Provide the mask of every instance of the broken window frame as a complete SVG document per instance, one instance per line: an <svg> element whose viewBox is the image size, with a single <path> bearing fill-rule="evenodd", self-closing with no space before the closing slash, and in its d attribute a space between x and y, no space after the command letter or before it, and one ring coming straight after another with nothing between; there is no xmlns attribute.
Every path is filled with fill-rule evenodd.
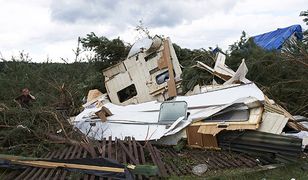
<svg viewBox="0 0 308 180"><path fill-rule="evenodd" d="M136 96L137 96L138 92L137 94L137 90L135 84L132 84L124 88L117 92L117 95L120 103L122 103Z"/></svg>
<svg viewBox="0 0 308 180"><path fill-rule="evenodd" d="M187 118L188 105L186 101L164 101L160 106L159 116L158 121L159 124L170 124L174 123L177 119L184 116L184 120L188 119ZM170 117L171 115L171 119ZM167 116L167 120L166 118ZM182 110L184 111L181 111Z"/></svg>
<svg viewBox="0 0 308 180"><path fill-rule="evenodd" d="M157 85L160 85L168 81L169 79L169 70L167 70L157 75L156 76L155 78ZM165 79L164 77L163 82L159 81L158 82L158 78L160 78L162 76L165 75ZM173 69L174 78L175 76L176 75L174 70Z"/></svg>

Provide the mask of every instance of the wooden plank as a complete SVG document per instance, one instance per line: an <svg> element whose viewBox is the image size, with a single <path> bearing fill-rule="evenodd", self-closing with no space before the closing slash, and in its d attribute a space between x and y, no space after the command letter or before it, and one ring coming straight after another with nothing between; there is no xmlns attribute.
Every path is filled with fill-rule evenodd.
<svg viewBox="0 0 308 180"><path fill-rule="evenodd" d="M134 156L133 150L132 146L131 137L128 137L127 140L128 142L129 152L131 152L133 156L133 159L136 160L136 159ZM136 162L137 162L138 161L136 161Z"/></svg>
<svg viewBox="0 0 308 180"><path fill-rule="evenodd" d="M132 163L136 165L137 163L137 162L134 157L132 153L129 151L121 140L118 141L120 145L124 151L128 156L132 162Z"/></svg>
<svg viewBox="0 0 308 180"><path fill-rule="evenodd" d="M45 179L45 175L46 173L52 171L49 169L44 169L43 173L40 175L38 179ZM53 156L50 158L56 158L61 155L62 151L57 151L57 153ZM66 148L63 150L65 151L68 149Z"/></svg>
<svg viewBox="0 0 308 180"><path fill-rule="evenodd" d="M68 150L69 152L69 148L65 148L64 150L59 157L59 159L65 158L64 157L67 152ZM46 179L50 179L55 171L55 169L52 169L47 176Z"/></svg>
<svg viewBox="0 0 308 180"><path fill-rule="evenodd" d="M78 150L78 152L76 156L78 158L80 158L83 150L83 147L80 146Z"/></svg>
<svg viewBox="0 0 308 180"><path fill-rule="evenodd" d="M135 138L132 138L132 141L134 153L135 158L138 164L140 164L138 156L137 144L136 143Z"/></svg>
<svg viewBox="0 0 308 180"><path fill-rule="evenodd" d="M158 149L154 146L155 147L151 147L153 148L153 152L155 153L155 157L156 157L158 163L158 167L160 166L161 173L163 177L166 177L167 175L166 168L165 170L164 164L162 160Z"/></svg>
<svg viewBox="0 0 308 180"><path fill-rule="evenodd" d="M161 160L160 156L156 153L154 148L153 147L149 141L147 144L147 146L151 156L152 160L157 167L158 167L159 171L159 175L165 177L167 176L167 173L162 161Z"/></svg>
<svg viewBox="0 0 308 180"><path fill-rule="evenodd" d="M28 173L27 176L24 177L24 179L28 179L31 178L35 173L36 175L36 172L41 168L32 168L31 172ZM42 157L45 158L49 157L51 153L50 152L46 155Z"/></svg>
<svg viewBox="0 0 308 180"><path fill-rule="evenodd" d="M202 134L197 132L199 131L198 130L200 126L188 126L186 129L187 135L187 139L189 147L190 146L194 146L203 147Z"/></svg>
<svg viewBox="0 0 308 180"><path fill-rule="evenodd" d="M171 59L170 52L169 41L166 39L164 42L164 50L163 55L167 62L168 66L169 79L167 83L168 87L168 95L170 97L168 98L177 96L176 86L174 74L173 65Z"/></svg>
<svg viewBox="0 0 308 180"><path fill-rule="evenodd" d="M215 136L208 134L202 134L202 141L203 147L212 148L219 148L218 145L216 136Z"/></svg>
<svg viewBox="0 0 308 180"><path fill-rule="evenodd" d="M84 149L84 152L82 156L84 158L86 158L88 153L87 150ZM86 180L90 177L89 176L88 174L85 174L83 179Z"/></svg>
<svg viewBox="0 0 308 180"><path fill-rule="evenodd" d="M121 148L122 159L124 164L128 163L127 162L126 154L123 148ZM120 141L122 140L118 140L118 144L119 142Z"/></svg>
<svg viewBox="0 0 308 180"><path fill-rule="evenodd" d="M139 147L141 160L141 164L145 164L146 162L144 154L143 146L138 142L136 142Z"/></svg>
<svg viewBox="0 0 308 180"><path fill-rule="evenodd" d="M168 162L169 164L172 168L173 169L173 173L176 175L181 175L181 173L177 167L173 162L173 160L172 160ZM166 150L166 153L169 158L172 157L172 156L169 151L170 150Z"/></svg>
<svg viewBox="0 0 308 180"><path fill-rule="evenodd" d="M188 174L191 170L189 167L187 170L187 165L185 164L180 165L182 166L177 166L178 169L180 173L180 175L184 175ZM173 162L175 163L178 161L174 161L174 160L178 158L178 156L176 152L175 153L174 149L168 149L169 153L173 159L172 158Z"/></svg>
<svg viewBox="0 0 308 180"><path fill-rule="evenodd" d="M81 157L81 153L83 149L81 146L75 146L79 149L75 151L77 151L77 153L75 157L75 153L72 153L71 157L69 158L71 159L76 158L80 158ZM60 179L63 180L64 180L66 176L66 172L68 171L65 171L63 175L62 175Z"/></svg>
<svg viewBox="0 0 308 180"><path fill-rule="evenodd" d="M109 136L108 147L108 158L112 159L112 138L113 137Z"/></svg>
<svg viewBox="0 0 308 180"><path fill-rule="evenodd" d="M25 178L23 176L27 175L31 170L33 168L27 168L27 169L23 171L20 175L15 178L16 180L20 180Z"/></svg>
<svg viewBox="0 0 308 180"><path fill-rule="evenodd" d="M103 138L102 147L102 152L101 157L106 157L106 138Z"/></svg>
<svg viewBox="0 0 308 180"><path fill-rule="evenodd" d="M61 169L60 169L58 170L57 170L53 178L54 179L58 179L58 176L60 176L60 174L64 175L62 174L66 175L66 171L65 171ZM66 154L64 158L64 159L68 159L70 155L74 148L74 146L71 146L69 149L69 150Z"/></svg>
<svg viewBox="0 0 308 180"><path fill-rule="evenodd" d="M46 161L27 161L13 160L12 163L17 164L30 166L34 167L47 168L59 168L57 167L76 169L91 170L104 171L111 172L115 172L124 173L124 169L123 168L107 167L102 166L86 165L69 163L65 163Z"/></svg>
<svg viewBox="0 0 308 180"><path fill-rule="evenodd" d="M20 176L20 171L15 170L17 171L13 171L3 176L0 176L0 179L8 180L15 179L15 176L16 178L19 174Z"/></svg>
<svg viewBox="0 0 308 180"><path fill-rule="evenodd" d="M234 167L240 167L242 163L240 162L242 161L237 160L236 157L231 155L232 154L227 154L226 152L222 151L220 152L219 153L220 156L223 160L224 158L224 161L230 164Z"/></svg>
<svg viewBox="0 0 308 180"><path fill-rule="evenodd" d="M118 145L117 141L118 141L117 137L115 137L114 146L115 151L114 149L115 155L115 160L119 162L118 153Z"/></svg>
<svg viewBox="0 0 308 180"><path fill-rule="evenodd" d="M94 180L95 179L95 175L91 175L90 178L90 180Z"/></svg>
<svg viewBox="0 0 308 180"><path fill-rule="evenodd" d="M76 151L78 150L79 146L76 145L73 151L68 159L72 159L75 158ZM61 177L59 178L63 180L64 180L66 176L66 173L67 175L68 171L63 171L65 170L61 171L62 173ZM56 175L54 179L58 179Z"/></svg>

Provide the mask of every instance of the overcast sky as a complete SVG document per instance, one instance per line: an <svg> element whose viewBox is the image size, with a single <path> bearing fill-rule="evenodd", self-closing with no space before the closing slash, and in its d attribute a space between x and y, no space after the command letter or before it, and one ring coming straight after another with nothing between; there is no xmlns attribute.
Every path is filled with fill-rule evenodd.
<svg viewBox="0 0 308 180"><path fill-rule="evenodd" d="M178 44L183 47L192 48L205 48L218 46L226 50L230 44L238 40L243 30L250 36L256 35L282 27L289 26L295 24L301 24L304 29L307 29L298 14L307 8L307 0L157 0L153 1L137 0L123 0L121 1L113 0L29 0L25 1L19 0L0 0L0 57L8 59L13 55L17 55L21 51L28 52L35 62L40 62L45 61L48 57L55 62L59 62L60 57L68 59L72 62L74 55L72 49L76 48L78 36L85 37L89 32L94 32L99 36L105 36L109 38L114 38L119 37L126 42L132 43L138 38L138 33L134 30L140 19L150 31L152 35L157 34L169 36L173 42Z"/></svg>

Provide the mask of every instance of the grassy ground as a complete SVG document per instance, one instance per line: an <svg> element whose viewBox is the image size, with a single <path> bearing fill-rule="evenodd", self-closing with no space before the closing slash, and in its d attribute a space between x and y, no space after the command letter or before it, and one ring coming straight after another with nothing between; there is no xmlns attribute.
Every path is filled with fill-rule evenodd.
<svg viewBox="0 0 308 180"><path fill-rule="evenodd" d="M290 180L293 178L297 180L304 180L308 179L308 161L307 159L303 159L296 163L292 164L284 165L280 165L277 167L273 169L266 169L261 167L251 168L230 169L226 170L213 171L209 171L205 173L202 177L195 176L175 177L171 177L168 179L179 179L183 180L188 179L198 179L221 180L255 180L253 179L260 180L277 180L275 179L284 180Z"/></svg>

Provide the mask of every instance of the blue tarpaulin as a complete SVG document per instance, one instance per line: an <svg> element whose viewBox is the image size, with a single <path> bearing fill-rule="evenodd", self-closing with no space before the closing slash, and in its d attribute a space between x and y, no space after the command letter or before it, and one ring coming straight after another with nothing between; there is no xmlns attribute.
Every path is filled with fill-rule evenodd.
<svg viewBox="0 0 308 180"><path fill-rule="evenodd" d="M259 46L267 50L276 50L281 49L286 40L287 40L294 34L297 39L299 40L303 39L302 29L300 25L294 25L284 28L278 28L277 30L262 34L252 37L255 43Z"/></svg>

